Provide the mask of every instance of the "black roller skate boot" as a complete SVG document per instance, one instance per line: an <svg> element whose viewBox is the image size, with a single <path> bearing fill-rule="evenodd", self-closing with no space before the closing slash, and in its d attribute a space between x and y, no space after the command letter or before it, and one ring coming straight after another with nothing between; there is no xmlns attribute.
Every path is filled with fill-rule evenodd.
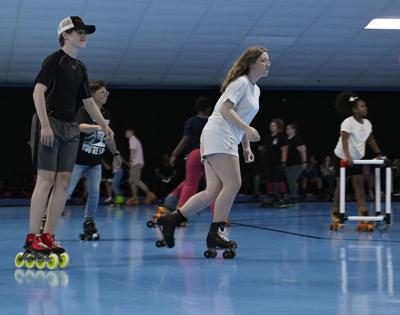
<svg viewBox="0 0 400 315"><path fill-rule="evenodd" d="M209 234L208 232L206 243L208 248L204 253L205 258L215 258L217 255L217 250L224 250L223 254L223 258L228 259L234 258L236 255L235 250L237 247L237 243L229 239L226 229L226 222L217 222L211 224Z"/></svg>
<svg viewBox="0 0 400 315"><path fill-rule="evenodd" d="M147 227L151 228L155 228L157 224L157 220L161 217L165 215L169 214L174 211L173 210L164 205L156 205L154 214L152 216L152 220L146 222Z"/></svg>
<svg viewBox="0 0 400 315"><path fill-rule="evenodd" d="M83 226L84 233L79 236L81 240L98 240L100 239L100 235L97 232L97 228L96 228L94 220L90 217L87 217L84 219Z"/></svg>
<svg viewBox="0 0 400 315"><path fill-rule="evenodd" d="M163 236L163 240L156 240L156 247L163 247L167 246L169 248L173 248L175 244L174 237L175 228L179 226L183 222L187 222L187 220L180 211L181 210L177 210L171 213L160 217L157 221L158 226Z"/></svg>

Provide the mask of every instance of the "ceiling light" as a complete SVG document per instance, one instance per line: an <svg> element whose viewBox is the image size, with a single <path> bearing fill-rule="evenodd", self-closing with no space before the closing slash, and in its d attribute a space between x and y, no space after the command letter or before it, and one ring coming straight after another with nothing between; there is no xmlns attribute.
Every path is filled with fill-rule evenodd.
<svg viewBox="0 0 400 315"><path fill-rule="evenodd" d="M369 22L369 24L364 28L367 29L378 29L395 30L400 29L400 19L374 19Z"/></svg>

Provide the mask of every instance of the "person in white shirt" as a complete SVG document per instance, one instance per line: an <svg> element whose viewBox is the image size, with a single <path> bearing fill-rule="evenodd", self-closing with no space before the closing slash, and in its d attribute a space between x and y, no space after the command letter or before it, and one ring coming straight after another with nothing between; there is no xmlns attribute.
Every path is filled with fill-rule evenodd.
<svg viewBox="0 0 400 315"><path fill-rule="evenodd" d="M148 186L141 180L141 172L144 165L144 160L142 144L139 140L135 135L133 129L128 128L126 131L125 135L129 140L130 161L129 178L130 185L132 193L132 197L126 201L126 205L139 205L138 191L138 187L147 194L143 204L151 204L156 198L155 194L149 190Z"/></svg>
<svg viewBox="0 0 400 315"><path fill-rule="evenodd" d="M343 121L340 128L340 136L334 151L335 155L333 159L333 164L335 168L335 172L339 177L340 171L340 160L345 160L348 167L346 174L351 177L351 180L357 202L358 209L360 216L367 216L368 212L366 202L364 187L362 165L354 165L353 160L363 159L365 155L365 148L367 143L378 159L383 158L372 132L372 123L366 118L367 114L367 107L365 101L352 92L343 92L337 96L335 108L337 112L350 116ZM339 212L339 179L337 176L337 183L331 213L331 229L336 230L341 227ZM368 222L362 222L363 225Z"/></svg>
<svg viewBox="0 0 400 315"><path fill-rule="evenodd" d="M252 163L255 159L250 147L250 142L260 141L260 136L256 129L249 125L259 110L259 103L260 89L255 83L261 78L267 75L270 67L269 55L266 48L260 47L250 47L243 52L233 65L223 83L220 90L222 94L217 103L202 132L200 148L202 160L204 164L207 184L205 190L191 197L180 209L157 220L158 225L163 235L162 243L156 243L156 245L166 245L170 248L174 247L174 235L175 227L181 223L187 221L186 218L200 211L215 201L215 210L212 223L207 238L207 247L214 250L212 255L216 254L215 249L231 249L236 247L236 242L230 241L225 232L226 222L234 200L241 186L241 179L238 150L238 145L242 143L245 163ZM231 251L227 258L232 258L235 252Z"/></svg>

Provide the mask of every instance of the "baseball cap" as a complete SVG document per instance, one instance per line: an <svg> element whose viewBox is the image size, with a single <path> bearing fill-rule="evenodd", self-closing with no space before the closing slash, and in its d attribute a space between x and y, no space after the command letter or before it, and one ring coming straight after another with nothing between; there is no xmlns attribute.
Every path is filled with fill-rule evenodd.
<svg viewBox="0 0 400 315"><path fill-rule="evenodd" d="M59 36L64 32L71 29L82 29L86 30L87 34L91 34L95 32L96 28L94 25L88 25L84 24L83 20L78 16L69 16L60 21L57 30L57 35Z"/></svg>

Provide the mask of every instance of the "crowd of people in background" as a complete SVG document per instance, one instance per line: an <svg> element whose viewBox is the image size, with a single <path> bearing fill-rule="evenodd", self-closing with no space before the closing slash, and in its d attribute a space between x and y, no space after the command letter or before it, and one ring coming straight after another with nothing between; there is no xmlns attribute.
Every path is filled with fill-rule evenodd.
<svg viewBox="0 0 400 315"><path fill-rule="evenodd" d="M276 118L269 123L269 135L254 145L256 156L254 165L244 169L241 194L254 196L254 199L265 203L266 200L276 200L275 206L282 206L300 201L331 201L336 187L336 174L332 162L332 155L323 156L307 152L307 147L301 136L301 130L296 123L290 123L285 127L282 119ZM122 168L118 169L113 168L112 162L113 158L106 153L102 161L102 179L100 189L101 203L113 203L115 194L113 190L117 188L117 195L125 196L132 204L132 192L137 195L132 187L130 176L133 176L129 161L130 157L123 158ZM185 174L179 174L175 164L171 163L171 153L166 152L160 156L158 165L147 165L146 180L154 193L148 201L163 200L179 182L177 181ZM0 199L31 198L35 178L24 178L22 179L6 180L0 181ZM363 170L366 195L371 201L374 197L374 174L370 166L365 165ZM73 194L71 203L82 200L86 201L88 194L86 179L82 177ZM392 160L393 178L393 194L400 194L400 157ZM117 181L119 185L113 185L113 176L116 172L118 176ZM138 203L139 198L134 197L134 204ZM285 160L281 159L286 154ZM172 159L175 163L176 156Z"/></svg>

